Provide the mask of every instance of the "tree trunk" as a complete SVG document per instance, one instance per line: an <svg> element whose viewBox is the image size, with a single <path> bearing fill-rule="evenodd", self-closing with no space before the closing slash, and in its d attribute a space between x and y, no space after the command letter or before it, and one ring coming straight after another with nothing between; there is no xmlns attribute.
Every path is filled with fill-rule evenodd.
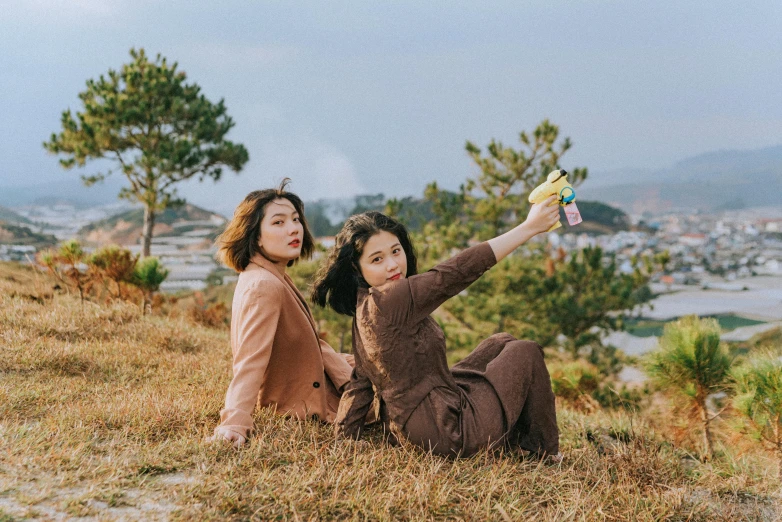
<svg viewBox="0 0 782 522"><path fill-rule="evenodd" d="M698 401L701 413L701 418L703 427L703 431L705 451L705 460L712 460L713 454L713 447L710 429L710 420L708 415L708 411L706 406L705 399L703 399Z"/></svg>
<svg viewBox="0 0 782 522"><path fill-rule="evenodd" d="M782 482L782 447L780 447L777 452L778 462L778 478L781 484Z"/></svg>
<svg viewBox="0 0 782 522"><path fill-rule="evenodd" d="M143 233L142 237L143 241L142 252L141 257L146 257L150 256L151 243L153 232L155 217L155 212L149 205L145 205L144 210Z"/></svg>
<svg viewBox="0 0 782 522"><path fill-rule="evenodd" d="M505 316L501 314L499 320L498 319L497 329L495 333L502 333L504 332L505 324Z"/></svg>
<svg viewBox="0 0 782 522"><path fill-rule="evenodd" d="M774 426L774 430L776 450L778 461L778 479L782 485L782 422L780 422L782 419L779 413L776 417L776 421Z"/></svg>
<svg viewBox="0 0 782 522"><path fill-rule="evenodd" d="M147 313L151 314L152 294L146 290L142 290L142 315L146 315Z"/></svg>

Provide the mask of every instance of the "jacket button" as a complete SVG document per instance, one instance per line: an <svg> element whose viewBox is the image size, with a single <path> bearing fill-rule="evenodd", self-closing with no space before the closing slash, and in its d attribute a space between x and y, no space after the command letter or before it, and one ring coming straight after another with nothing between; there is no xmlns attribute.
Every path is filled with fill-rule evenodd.
<svg viewBox="0 0 782 522"><path fill-rule="evenodd" d="M320 383L318 382L314 382L313 385L314 388L318 388L320 387Z"/></svg>

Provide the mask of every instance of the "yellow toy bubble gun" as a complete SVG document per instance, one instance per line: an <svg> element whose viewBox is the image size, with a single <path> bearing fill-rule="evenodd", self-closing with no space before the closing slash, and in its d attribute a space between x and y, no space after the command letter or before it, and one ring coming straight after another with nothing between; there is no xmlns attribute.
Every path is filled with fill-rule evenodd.
<svg viewBox="0 0 782 522"><path fill-rule="evenodd" d="M557 195L557 202L551 204L558 204L564 207L568 223L572 226L582 222L581 216L575 203L575 192L572 186L567 182L567 171L560 169L552 172L547 176L547 180L532 191L528 198L530 203L540 203L544 201L549 197L553 195ZM558 222L549 229L549 232L561 227L561 222Z"/></svg>

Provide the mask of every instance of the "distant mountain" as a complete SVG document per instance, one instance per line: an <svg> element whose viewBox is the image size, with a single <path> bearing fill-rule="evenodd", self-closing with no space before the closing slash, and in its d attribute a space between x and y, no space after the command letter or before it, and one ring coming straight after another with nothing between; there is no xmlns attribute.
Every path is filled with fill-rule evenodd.
<svg viewBox="0 0 782 522"><path fill-rule="evenodd" d="M673 182L695 182L699 183L718 182L734 183L747 181L752 182L767 182L782 181L782 146L775 146L766 148L753 150L724 150L706 153L683 160L677 163L666 172L665 180Z"/></svg>
<svg viewBox="0 0 782 522"><path fill-rule="evenodd" d="M62 180L46 183L21 186L0 186L0 205L11 207L30 205L51 205L61 202L66 202L81 208L96 206L116 202L119 191L123 185L123 181L118 177L113 177L87 188L78 176L71 173L64 173Z"/></svg>
<svg viewBox="0 0 782 522"><path fill-rule="evenodd" d="M0 222L4 222L14 224L20 224L33 225L34 223L28 219L22 216L15 212L10 209L0 206Z"/></svg>
<svg viewBox="0 0 782 522"><path fill-rule="evenodd" d="M592 185L589 178L578 190L579 197L604 202L630 212L656 211L689 209L710 211L765 206L781 206L778 190L782 185L782 145L763 149L744 151L719 151L698 155L679 162L668 169L648 172L633 170L634 176L626 176L617 171L613 172L616 183L611 184L605 174L598 173L594 176L598 181Z"/></svg>
<svg viewBox="0 0 782 522"><path fill-rule="evenodd" d="M588 179L578 190L579 200L595 200L615 206L629 212L657 211L669 209L690 209L713 210L775 205L780 205L777 188L782 186L782 145L752 150L720 150L697 155L683 160L665 169L647 169L636 167L606 171L592 170ZM125 182L121 176L114 176L89 188L84 186L77 174L66 172L61 181L18 187L0 187L0 205L10 207L34 204L51 204L63 201L83 207L101 205L116 201L118 192ZM350 213L350 209L360 206L355 198L308 203L308 211L322 215L324 234L335 224L340 222ZM411 194L412 199L419 198L422 194Z"/></svg>
<svg viewBox="0 0 782 522"><path fill-rule="evenodd" d="M578 231L596 235L599 234L611 234L621 231L625 231L630 229L630 220L628 215L620 209L595 201L589 201L581 200L577 202L577 206L584 222L578 225Z"/></svg>
<svg viewBox="0 0 782 522"><path fill-rule="evenodd" d="M180 206L170 207L155 216L154 237L178 236L201 231L205 240L213 241L223 229L228 220L224 216L190 204ZM125 245L137 243L142 234L143 220L143 209L139 208L118 214L102 220L91 223L79 230L78 236L86 242L94 244L103 244L114 243Z"/></svg>
<svg viewBox="0 0 782 522"><path fill-rule="evenodd" d="M21 245L34 246L39 249L54 246L58 243L57 238L53 235L34 232L30 228L0 221L0 244Z"/></svg>
<svg viewBox="0 0 782 522"><path fill-rule="evenodd" d="M658 171L650 169L627 168L625 169L603 170L596 170L590 169L588 178L584 186L592 189L600 187L621 185L638 184L642 184L650 181L657 180L659 175Z"/></svg>

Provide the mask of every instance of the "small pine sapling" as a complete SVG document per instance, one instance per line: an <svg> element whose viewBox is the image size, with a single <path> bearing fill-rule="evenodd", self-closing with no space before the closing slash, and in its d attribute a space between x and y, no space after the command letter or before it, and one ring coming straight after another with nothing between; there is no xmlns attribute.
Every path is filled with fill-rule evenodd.
<svg viewBox="0 0 782 522"><path fill-rule="evenodd" d="M97 272L99 277L104 280L113 281L116 291L115 297L122 299L126 298L123 294L123 286L132 283L134 273L139 256L133 254L128 250L115 245L110 245L99 249L93 253L89 260L91 265Z"/></svg>
<svg viewBox="0 0 782 522"><path fill-rule="evenodd" d="M703 432L704 446L704 458L710 460L713 456L713 444L711 430L711 423L722 411L713 414L709 411L708 402L709 396L724 391L728 391L731 379L730 370L733 360L724 344L720 342L720 327L715 319L701 319L696 316L688 316L666 325L657 350L649 353L644 362L645 369L654 382L664 389L668 389L680 393L689 399L698 413Z"/></svg>
<svg viewBox="0 0 782 522"><path fill-rule="evenodd" d="M85 292L89 289L92 277L87 268L86 262L86 255L78 240L73 239L63 243L57 250L50 249L40 253L37 260L48 269L56 279L64 284L77 290L81 301L83 304Z"/></svg>
<svg viewBox="0 0 782 522"><path fill-rule="evenodd" d="M744 427L756 440L760 441L769 449L775 453L778 461L778 476L782 482L782 356L767 355L753 360L748 364L739 368L734 372L736 395L733 402L735 408L744 415Z"/></svg>
<svg viewBox="0 0 782 522"><path fill-rule="evenodd" d="M145 257L138 261L136 264L133 276L133 284L141 289L143 294L142 305L142 313L146 314L148 310L151 306L153 294L159 289L161 283L165 280L169 273L160 263L158 258L154 257Z"/></svg>

